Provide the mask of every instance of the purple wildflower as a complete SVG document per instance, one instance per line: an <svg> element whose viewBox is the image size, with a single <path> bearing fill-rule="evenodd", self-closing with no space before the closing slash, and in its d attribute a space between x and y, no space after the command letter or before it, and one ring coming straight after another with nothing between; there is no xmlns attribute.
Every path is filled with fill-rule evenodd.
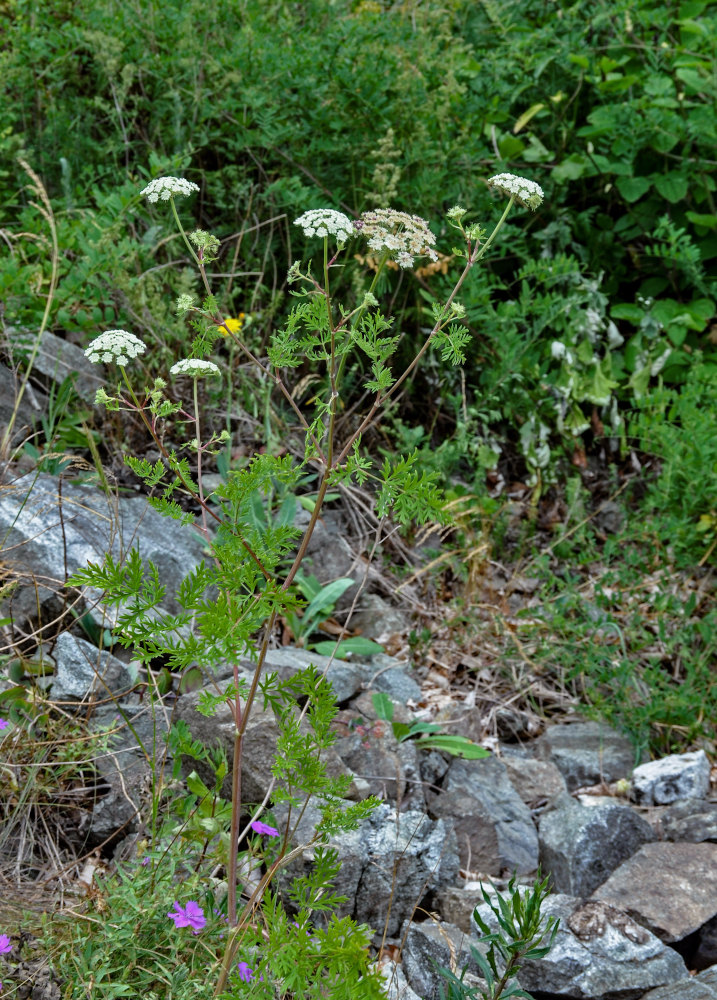
<svg viewBox="0 0 717 1000"><path fill-rule="evenodd" d="M0 718L0 730L3 730L9 727L10 724L9 721L3 718Z"/></svg>
<svg viewBox="0 0 717 1000"><path fill-rule="evenodd" d="M151 859L148 855L146 857L142 859L141 864L143 867L147 867L151 863Z"/></svg>
<svg viewBox="0 0 717 1000"><path fill-rule="evenodd" d="M277 837L281 835L278 830L260 821L252 821L249 826L257 833L273 837Z"/></svg>
<svg viewBox="0 0 717 1000"><path fill-rule="evenodd" d="M174 921L176 929L191 926L195 934L205 927L206 921L202 909L197 902L189 900L184 908L175 900L174 907L174 911L170 911L167 916Z"/></svg>
<svg viewBox="0 0 717 1000"><path fill-rule="evenodd" d="M7 954L12 950L12 946L10 942L10 938L5 934L0 934L0 954Z"/></svg>
<svg viewBox="0 0 717 1000"><path fill-rule="evenodd" d="M253 978L253 971L249 968L249 964L243 961L238 963L238 969L239 977L245 982L250 982Z"/></svg>

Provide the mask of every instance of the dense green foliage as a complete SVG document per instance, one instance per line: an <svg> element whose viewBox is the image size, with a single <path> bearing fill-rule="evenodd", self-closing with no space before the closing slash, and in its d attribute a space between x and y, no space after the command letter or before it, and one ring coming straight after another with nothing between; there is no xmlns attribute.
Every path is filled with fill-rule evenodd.
<svg viewBox="0 0 717 1000"><path fill-rule="evenodd" d="M181 173L202 183L197 222L222 235L223 308L253 313L259 343L285 308L284 275L296 252L290 221L303 210L328 204L352 213L386 202L439 223L446 208L459 201L480 217L491 211L485 176L505 169L535 177L548 199L534 218L514 218L483 279L465 292L473 343L467 377L469 436L484 448L466 461L479 468L496 461L490 442L517 444L533 476L552 465L544 450L585 434L594 406L619 436L619 410L644 393L657 367L669 382L680 383L697 349L715 355L708 333L716 293L708 269L717 254L717 212L714 201L715 98L714 53L717 13L707 2L531 3L413 3L221 0L216 3L56 1L39 10L27 0L4 3L0 135L7 159L0 190L11 231L37 232L39 224L11 158L20 148L47 186L58 216L61 273L50 326L83 337L114 323L154 334L161 344L177 320L168 313L165 289L182 292L186 278L175 239L165 244L166 264L158 271L149 253L166 231L138 202L138 182L159 171ZM39 322L48 267L45 241L18 238L0 270L6 314L14 325ZM433 405L414 404L429 438L460 423L461 387L456 380ZM409 278L391 292L402 311L403 349L410 353L423 323L421 288ZM550 354L554 340L564 340L576 357L577 373ZM449 280L438 272L421 279L434 294ZM146 256L129 238L139 234ZM452 250L444 226L442 250Z"/></svg>
<svg viewBox="0 0 717 1000"><path fill-rule="evenodd" d="M53 260L46 222L18 153L47 186L57 229L59 277L50 307L49 328L83 346L105 326L126 326L155 344L146 369L156 375L194 333L172 307L172 297L191 289L190 261L159 208L145 205L138 192L150 177L172 171L200 183L195 221L223 239L212 285L227 316L247 312L246 338L260 352L290 311L286 270L300 251L293 218L307 208L330 205L353 215L370 206L389 204L429 218L446 259L454 242L443 221L446 208L458 202L486 221L496 207L484 179L504 169L527 175L542 184L547 198L537 213L514 213L481 272L461 291L470 337L464 374L431 355L390 418L387 451L418 449L418 476L433 473L485 497L486 469L528 484L536 501L598 454L616 469L632 448L641 454L648 482L631 536L638 552L633 573L655 568L643 550L653 547L664 566L714 563L716 534L714 418L717 213L714 178L717 6L703 1L634 0L433 2L238 0L49 1L6 0L0 3L0 199L7 252L0 259L0 298L7 327L37 329L45 309ZM437 266L380 278L376 290L396 314L397 363L412 355L430 320L429 302L450 287L452 265L443 257ZM286 407L267 384L243 384L239 361L227 346L227 360L238 376L237 397L254 422L254 444L272 449L282 428L273 415ZM61 422L47 433L45 450L79 448L83 435ZM555 553L587 562L604 554L587 528L581 549L557 546ZM339 291L357 301L365 287L349 253ZM364 372L357 362L345 372L360 395ZM8 348L22 357L22 339L12 334ZM653 709L636 726L644 739Z"/></svg>

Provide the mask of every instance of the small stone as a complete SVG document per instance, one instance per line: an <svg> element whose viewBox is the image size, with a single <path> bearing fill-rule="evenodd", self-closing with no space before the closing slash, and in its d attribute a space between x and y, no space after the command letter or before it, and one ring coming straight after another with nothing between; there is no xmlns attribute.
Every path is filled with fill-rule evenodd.
<svg viewBox="0 0 717 1000"><path fill-rule="evenodd" d="M667 805L686 798L703 798L708 794L710 781L710 764L703 749L694 752L677 755L672 755L640 765L633 771L631 796L635 802L644 805Z"/></svg>
<svg viewBox="0 0 717 1000"><path fill-rule="evenodd" d="M717 842L717 804L700 799L688 798L677 802L665 809L659 819L659 826L665 839L677 842L684 841L694 843L708 841Z"/></svg>
<svg viewBox="0 0 717 1000"><path fill-rule="evenodd" d="M110 695L120 695L132 689L133 682L125 664L107 651L100 650L89 642L65 631L57 637L53 651L56 667L51 689L52 700L58 702L73 700L83 701L91 697L103 700Z"/></svg>
<svg viewBox="0 0 717 1000"><path fill-rule="evenodd" d="M388 962L382 969L383 978L386 985L386 991L388 1000L421 1000L421 998L412 990L400 965L393 962Z"/></svg>
<svg viewBox="0 0 717 1000"><path fill-rule="evenodd" d="M559 770L553 763L529 758L521 759L514 757L501 757L507 769L508 777L513 787L524 802L530 805L545 800L551 800L567 790L565 780Z"/></svg>
<svg viewBox="0 0 717 1000"><path fill-rule="evenodd" d="M659 987L643 995L642 1000L717 1000L717 985L713 986L697 977L683 980L675 984Z"/></svg>
<svg viewBox="0 0 717 1000"><path fill-rule="evenodd" d="M416 703L420 701L422 696L421 687L415 679L409 676L407 670L411 667L407 662L398 660L385 654L377 654L370 658L369 662L372 673L369 679L369 689L386 693L399 704L405 705L409 701Z"/></svg>
<svg viewBox="0 0 717 1000"><path fill-rule="evenodd" d="M437 907L444 920L456 926L466 933L471 932L473 928L472 918L475 907L484 902L477 883L471 883L471 886L450 886L443 889L437 896Z"/></svg>

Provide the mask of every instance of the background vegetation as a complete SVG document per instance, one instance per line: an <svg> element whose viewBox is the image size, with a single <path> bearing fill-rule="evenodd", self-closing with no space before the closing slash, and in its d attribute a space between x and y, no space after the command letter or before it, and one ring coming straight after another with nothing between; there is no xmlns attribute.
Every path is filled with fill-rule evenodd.
<svg viewBox="0 0 717 1000"><path fill-rule="evenodd" d="M532 662L655 752L711 739L716 721L714 599L704 579L714 565L717 534L717 376L715 148L717 5L698 0L443 2L356 0L161 0L4 0L0 5L0 202L2 209L0 279L5 361L22 367L24 330L35 331L43 319L53 264L48 228L17 155L34 169L49 192L59 244L57 287L51 301L48 329L82 346L108 326L128 328L155 345L147 373L156 374L192 334L172 303L193 281L183 246L138 192L150 177L171 172L199 183L195 222L223 240L212 281L228 317L244 313L247 339L258 352L289 309L286 269L298 255L292 220L307 208L330 206L352 215L382 204L421 214L437 232L443 257L437 266L393 276L378 287L397 313L402 352L409 357L428 321L428 301L449 287L451 244L444 211L458 202L484 220L495 208L484 179L505 170L532 177L547 196L538 213L514 214L481 274L464 289L467 323L473 335L464 377L435 358L404 392L377 446L417 448L424 468L441 472L452 500L471 499L433 592L459 601L459 622L472 624L466 553L480 536L485 553L541 580L528 625L513 624ZM227 363L235 369L237 403L252 420L243 453L274 446L285 414L281 402L244 379L240 363L227 349ZM75 405L60 407L26 454L87 451ZM117 423L92 439L106 464L117 469L125 432ZM209 422L227 422L227 401L204 398ZM347 295L361 293L359 273L348 266L341 278ZM353 371L358 399L362 372Z"/></svg>

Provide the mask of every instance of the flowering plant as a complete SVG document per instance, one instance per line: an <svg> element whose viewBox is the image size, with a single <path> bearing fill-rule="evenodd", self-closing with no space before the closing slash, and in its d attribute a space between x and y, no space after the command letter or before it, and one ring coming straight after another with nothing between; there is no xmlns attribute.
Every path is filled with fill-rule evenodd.
<svg viewBox="0 0 717 1000"><path fill-rule="evenodd" d="M448 520L436 475L418 470L415 454L388 460L378 470L360 448L363 434L381 420L389 403L430 350L452 365L461 364L470 335L458 293L473 268L487 254L515 200L537 207L537 184L499 175L493 186L508 195L509 203L489 237L479 224L465 224L466 210L457 206L448 213L448 224L461 235L463 268L445 302L432 304L432 322L421 347L402 372L393 361L399 339L375 296L379 277L390 262L410 270L420 256L437 261L436 237L422 217L386 207L366 212L355 222L331 208L308 210L295 220L307 239L324 241L319 278L299 260L292 266L287 280L299 286L286 324L268 338L265 355L256 354L244 338L243 324L226 319L212 293L205 265L219 254L219 239L201 229L186 234L174 204L174 196L189 194L194 186L177 178L159 178L142 191L150 201L167 200L186 247L197 266L205 294L201 302L185 292L176 304L178 312L189 317L197 333L190 355L172 364L169 374L192 378L193 409L167 397L162 377L140 392L127 365L146 349L140 340L124 331L108 331L87 349L92 361L118 363L124 383L113 396L101 389L97 399L112 408L138 412L160 456L155 463L129 456L126 461L153 494L150 502L163 514L193 524L196 509L212 560L186 575L179 588L180 615L156 614L160 595L143 585L140 554L132 551L125 566L110 557L75 574L71 584L103 589L105 603L119 605L117 636L145 664L161 655L171 669L198 667L211 673L217 661L231 663L234 677L226 689L203 700L208 713L223 703L231 710L235 732L230 802L203 816L204 831L218 834L216 853L226 875L226 911L229 929L217 968L216 997L237 981L269 997L274 986L286 993L312 982L319 995L370 1000L383 994L380 976L367 959L371 930L334 913L338 900L330 885L340 867L336 853L324 845L330 834L355 828L378 804L374 798L347 804L344 800L351 777L329 777L321 758L333 741L331 724L336 708L331 687L315 667L286 683L264 675L265 659L279 617L289 618L302 603L295 582L330 488L372 484L378 518L391 516L400 523ZM207 360L219 338L233 342L261 379L276 387L303 440L296 459L258 453L243 468L233 469L209 500L203 482L203 457L226 436L203 437L197 388L200 376L221 374L219 357ZM247 724L260 694L274 711L279 730L271 796L273 807L291 806L281 829L260 820L266 801L242 824L241 769ZM301 530L288 519L277 526L251 515L253 498L280 487L291 494L309 469L318 477L309 523ZM376 264L353 306L336 302L330 285L340 255L351 241L364 241ZM277 875L307 846L314 848L315 870L292 891L298 911L291 921L272 892ZM369 403L347 431L338 426L340 402L350 370L362 372ZM188 421L195 468L165 445L164 421L176 415ZM291 387L292 371L309 363L320 371L324 386L305 407ZM176 902L167 915L176 928L190 927L203 940L206 921L198 901ZM321 817L309 842L295 846L298 821L311 799L317 802ZM176 756L205 754L182 731L174 731ZM244 683L237 664L248 653L256 663L252 680ZM163 837L154 808L151 835L154 847ZM322 910L328 917L311 935L305 930ZM193 775L190 788L211 794ZM253 960L269 937L260 966ZM154 565L143 567L149 579L157 579ZM144 871L156 879L156 862Z"/></svg>

